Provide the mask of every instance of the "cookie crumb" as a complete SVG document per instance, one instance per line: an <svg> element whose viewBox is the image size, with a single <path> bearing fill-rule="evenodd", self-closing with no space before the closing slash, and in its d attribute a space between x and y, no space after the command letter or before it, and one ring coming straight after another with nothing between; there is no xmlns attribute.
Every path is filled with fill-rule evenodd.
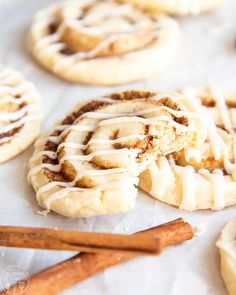
<svg viewBox="0 0 236 295"><path fill-rule="evenodd" d="M51 211L49 210L41 210L43 211L37 210L37 214L44 216L44 217L48 215L47 214Z"/></svg>
<svg viewBox="0 0 236 295"><path fill-rule="evenodd" d="M198 224L198 225L194 227L194 236L198 237L201 236L207 232L207 227L205 223L202 223Z"/></svg>

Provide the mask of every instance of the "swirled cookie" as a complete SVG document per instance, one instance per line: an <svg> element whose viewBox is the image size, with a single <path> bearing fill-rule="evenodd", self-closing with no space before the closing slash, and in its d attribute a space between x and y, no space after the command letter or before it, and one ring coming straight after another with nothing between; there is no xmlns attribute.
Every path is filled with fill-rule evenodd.
<svg viewBox="0 0 236 295"><path fill-rule="evenodd" d="M180 149L196 141L196 133L192 130L188 112L181 110L176 102L164 95L159 95L155 92L149 91L125 91L120 93L114 93L79 105L70 113L48 134L42 137L36 142L34 154L30 162L29 180L36 192L36 196L40 206L45 209L54 211L60 214L73 217L86 217L98 214L109 214L127 211L134 208L137 191L138 177L157 157Z"/></svg>
<svg viewBox="0 0 236 295"><path fill-rule="evenodd" d="M0 67L0 163L7 161L23 151L36 139L40 131L42 113L39 96L34 86L23 78L21 74L13 70Z"/></svg>
<svg viewBox="0 0 236 295"><path fill-rule="evenodd" d="M236 293L236 218L234 218L234 219L227 223L223 230L219 239L217 242L217 245L219 249L220 253L221 261L221 273L226 286L228 291L230 295L235 295Z"/></svg>
<svg viewBox="0 0 236 295"><path fill-rule="evenodd" d="M51 6L45 10L38 13L35 17L29 34L28 41L29 48L36 60L47 69L62 78L72 82L78 83L112 85L126 83L146 78L162 70L174 55L179 37L179 31L178 24L173 20L165 16L152 16L137 9L130 4L121 4L111 0L98 1L94 0L69 0L69 1L58 3Z"/></svg>
<svg viewBox="0 0 236 295"><path fill-rule="evenodd" d="M212 10L219 6L223 1L224 0L151 0L153 1L145 0L120 0L120 2L131 3L142 9L152 13L163 12L174 15L198 15L198 14Z"/></svg>
<svg viewBox="0 0 236 295"><path fill-rule="evenodd" d="M140 187L157 199L185 210L191 211L199 209L208 209L217 210L236 204L236 147L235 143L236 111L235 97L227 98L219 91L212 88L201 90L196 90L188 91L188 97L192 96L192 100L199 101L203 104L198 111L201 115L207 129L207 137L205 141L193 147L188 147L178 152L173 153L166 157L161 157L147 170L140 176Z"/></svg>

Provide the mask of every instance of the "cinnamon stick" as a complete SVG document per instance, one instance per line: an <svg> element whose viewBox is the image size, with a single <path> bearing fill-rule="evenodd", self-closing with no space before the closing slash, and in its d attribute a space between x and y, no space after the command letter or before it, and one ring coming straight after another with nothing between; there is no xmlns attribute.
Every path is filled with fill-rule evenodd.
<svg viewBox="0 0 236 295"><path fill-rule="evenodd" d="M13 226L0 226L0 246L41 249L58 250L64 250L80 252L99 253L122 252L140 254L158 254L161 249L160 240L150 237L143 236L141 237L116 234L85 232L71 231L54 229L44 228L23 227Z"/></svg>
<svg viewBox="0 0 236 295"><path fill-rule="evenodd" d="M124 254L120 253L106 254L99 254L81 253L65 261L40 272L31 277L29 287L24 291L24 295L52 295L57 294L67 288L86 279L87 278L99 272L103 271L107 268L123 262L125 262L137 256L136 254ZM192 227L182 219L178 219L173 221L135 234L138 237L146 236L160 239L161 243L165 247L177 244L192 238L194 233ZM0 295L5 294L2 291ZM14 290L14 285L11 289Z"/></svg>

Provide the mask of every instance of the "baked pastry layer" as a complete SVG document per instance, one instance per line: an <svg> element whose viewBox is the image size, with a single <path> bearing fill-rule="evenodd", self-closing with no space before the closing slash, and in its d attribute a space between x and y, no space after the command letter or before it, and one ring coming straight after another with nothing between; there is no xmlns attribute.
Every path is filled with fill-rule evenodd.
<svg viewBox="0 0 236 295"><path fill-rule="evenodd" d="M221 273L226 286L228 291L230 295L235 295L236 293L236 218L226 224L217 243L218 249L219 247L221 262Z"/></svg>
<svg viewBox="0 0 236 295"><path fill-rule="evenodd" d="M36 143L34 154L30 162L29 180L34 187L39 205L46 210L52 210L60 214L73 217L86 217L98 214L110 214L128 211L134 207L137 193L138 176L143 171L159 156L178 150L196 141L196 133L192 130L188 112L183 111L173 99L163 94L158 94L154 91L128 91L114 93L80 104L51 130L46 136L42 136Z"/></svg>
<svg viewBox="0 0 236 295"><path fill-rule="evenodd" d="M192 211L199 209L205 209L220 210L227 206L236 205L236 183L235 179L236 163L235 137L236 117L236 111L235 96L228 97L218 90L213 88L209 88L200 90L190 88L181 91L187 98L189 103L191 98L192 106L196 106L196 112L201 116L207 132L205 141L193 147L188 147L180 151L167 156L158 158L145 172L141 174L139 186L152 196L164 202L178 207L185 210Z"/></svg>
<svg viewBox="0 0 236 295"><path fill-rule="evenodd" d="M112 0L97 1L95 0L70 0L65 2L55 4L37 14L34 19L28 37L28 47L35 59L44 67L58 76L69 81L77 83L108 85L113 85L125 83L143 79L161 71L170 62L175 53L179 37L179 28L177 22L170 18L162 15L156 16L151 16L134 7L130 4L122 4Z"/></svg>
<svg viewBox="0 0 236 295"><path fill-rule="evenodd" d="M198 14L212 10L219 6L221 3L222 5L223 0L151 0L153 1L145 0L120 0L120 2L127 3L131 3L142 9L147 11L151 13L163 12L174 15L198 15Z"/></svg>
<svg viewBox="0 0 236 295"><path fill-rule="evenodd" d="M34 86L23 78L21 74L13 70L0 67L0 163L7 161L23 151L34 141L39 134L42 116L42 112L39 95Z"/></svg>

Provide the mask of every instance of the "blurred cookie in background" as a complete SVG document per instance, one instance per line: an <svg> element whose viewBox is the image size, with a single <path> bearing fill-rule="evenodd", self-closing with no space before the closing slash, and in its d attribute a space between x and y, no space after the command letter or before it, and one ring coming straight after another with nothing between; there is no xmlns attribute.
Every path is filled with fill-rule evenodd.
<svg viewBox="0 0 236 295"><path fill-rule="evenodd" d="M38 63L56 75L71 82L78 83L105 85L116 85L141 80L160 72L174 59L179 38L179 27L176 21L164 15L153 16L128 3L123 4L112 0L98 1L88 1L70 0L68 1L54 4L37 14L34 19L28 37L28 48Z"/></svg>

